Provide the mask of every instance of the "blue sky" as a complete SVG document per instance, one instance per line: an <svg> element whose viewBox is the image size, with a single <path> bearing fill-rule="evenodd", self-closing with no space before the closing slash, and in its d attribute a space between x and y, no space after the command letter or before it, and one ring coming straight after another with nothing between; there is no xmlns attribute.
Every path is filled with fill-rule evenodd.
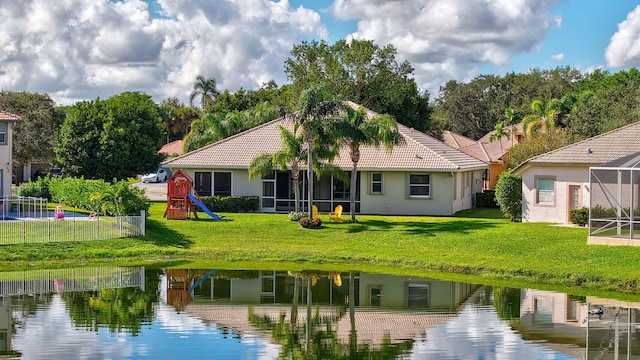
<svg viewBox="0 0 640 360"><path fill-rule="evenodd" d="M124 91L144 91L158 101L174 95L186 102L197 74L215 78L221 90L255 89L273 79L278 84L288 83L283 65L293 46L305 40L326 39L330 44L340 39L371 39L380 45L392 44L396 47L398 61L408 60L414 68L414 77L420 88L429 91L432 99L438 97L439 87L450 80L467 81L481 74L503 74L509 72L525 72L531 68L552 69L558 66L571 66L586 72L600 67L614 72L640 66L640 8L637 1L625 0L332 0L222 0L218 1L182 0L59 0L54 3L46 0L24 0L1 3L0 14L4 21L0 31L0 89L48 93L57 103L65 105L84 99L106 98Z"/></svg>

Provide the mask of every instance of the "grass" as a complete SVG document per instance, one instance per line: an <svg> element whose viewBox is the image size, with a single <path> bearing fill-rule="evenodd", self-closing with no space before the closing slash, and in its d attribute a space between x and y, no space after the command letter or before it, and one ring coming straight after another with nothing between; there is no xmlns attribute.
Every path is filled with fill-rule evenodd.
<svg viewBox="0 0 640 360"><path fill-rule="evenodd" d="M586 245L587 229L555 226L543 223L514 223L502 218L497 210L478 209L461 213L454 217L376 216L358 216L359 223L331 223L324 214L322 229L303 229L295 222L287 221L287 214L241 214L221 213L222 221L214 221L202 213L199 220L176 221L163 219L165 203L154 203L151 208L146 237L90 242L0 246L0 269L112 264L133 265L189 266L193 268L266 269L296 270L309 269L348 271L352 270L422 275L437 273L437 277L455 280L502 284L528 284L633 293L640 291L640 247L614 247Z"/></svg>

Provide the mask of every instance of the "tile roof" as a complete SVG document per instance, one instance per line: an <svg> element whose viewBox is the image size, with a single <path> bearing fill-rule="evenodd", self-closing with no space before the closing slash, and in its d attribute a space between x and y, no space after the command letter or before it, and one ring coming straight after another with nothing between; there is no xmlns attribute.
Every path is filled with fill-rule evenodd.
<svg viewBox="0 0 640 360"><path fill-rule="evenodd" d="M158 154L164 154L170 156L174 154L179 154L177 155L183 154L183 141L181 140L176 140L174 141L169 143L162 146L160 150L159 149Z"/></svg>
<svg viewBox="0 0 640 360"><path fill-rule="evenodd" d="M0 121L5 122L15 122L23 120L21 119L23 118L19 116L5 111L0 110Z"/></svg>
<svg viewBox="0 0 640 360"><path fill-rule="evenodd" d="M528 160L514 169L514 172L517 173L530 165L539 164L579 164L593 166L609 162L640 151L640 122L636 122L600 135L539 155Z"/></svg>
<svg viewBox="0 0 640 360"><path fill-rule="evenodd" d="M445 144L439 140L398 123L398 128L405 142L395 146L390 153L382 146L378 148L370 146L361 147L361 154L358 168L364 170L418 170L441 171L469 170L486 168L487 164ZM292 131L294 125L293 120L286 118L280 118L219 141L175 158L165 161L165 165L174 168L247 168L253 159L263 153L275 153L282 148L278 124ZM334 160L334 164L346 169L352 168L352 164L346 148L342 148L338 157Z"/></svg>
<svg viewBox="0 0 640 360"><path fill-rule="evenodd" d="M446 144L456 149L464 147L469 146L475 143L475 140L469 138L457 133L446 130L447 131L443 131L442 137L442 141Z"/></svg>

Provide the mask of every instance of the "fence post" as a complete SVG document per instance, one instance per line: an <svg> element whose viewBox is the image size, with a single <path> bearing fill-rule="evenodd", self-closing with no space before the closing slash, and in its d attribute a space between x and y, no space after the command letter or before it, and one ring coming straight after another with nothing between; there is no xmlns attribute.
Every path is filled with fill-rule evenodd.
<svg viewBox="0 0 640 360"><path fill-rule="evenodd" d="M141 210L140 212L141 218L140 227L141 231L141 235L144 236L146 235L146 212L145 210Z"/></svg>

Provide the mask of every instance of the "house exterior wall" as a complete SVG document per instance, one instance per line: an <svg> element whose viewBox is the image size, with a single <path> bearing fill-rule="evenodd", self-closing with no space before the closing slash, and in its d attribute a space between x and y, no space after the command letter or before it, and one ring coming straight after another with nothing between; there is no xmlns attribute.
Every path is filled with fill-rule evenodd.
<svg viewBox="0 0 640 360"><path fill-rule="evenodd" d="M455 283L433 279L417 279L409 277L405 277L364 273L360 273L359 292L359 302L360 306L371 306L370 300L370 287L379 287L381 297L380 306L389 307L407 308L408 302L408 289L411 284L427 285L429 294L428 303L430 308L455 308L468 299L471 294L471 286L460 287Z"/></svg>
<svg viewBox="0 0 640 360"><path fill-rule="evenodd" d="M0 144L0 196L6 196L11 195L11 185L12 163L12 133L13 123L9 122L7 128L7 138L6 144Z"/></svg>
<svg viewBox="0 0 640 360"><path fill-rule="evenodd" d="M360 214L408 215L451 215L460 210L472 208L474 194L481 191L482 170L471 172L454 173L448 172L385 172L365 171L361 172L360 183L361 192L360 197ZM431 198L413 198L408 196L408 174L429 174L431 181ZM383 189L382 194L373 194L371 190L371 181L373 173L382 173Z"/></svg>
<svg viewBox="0 0 640 360"><path fill-rule="evenodd" d="M472 208L474 194L481 191L482 170L470 172L453 173L449 172L421 172L417 171L407 172L380 172L362 171L360 175L360 214L403 215L451 215L458 211ZM233 196L261 196L262 182L259 177L249 180L247 169L200 169L188 168L183 170L195 180L195 172L223 171L232 173L232 187L231 191ZM431 198L413 198L408 196L408 174L429 174ZM371 189L371 173L382 174L383 194L372 194Z"/></svg>
<svg viewBox="0 0 640 360"><path fill-rule="evenodd" d="M535 165L523 170L520 174L522 177L522 222L547 222L569 224L569 186L579 186L581 207L585 207L589 206L589 170L588 166L560 167ZM536 204L537 193L536 184L538 178L554 178L554 199L553 204L549 205Z"/></svg>

